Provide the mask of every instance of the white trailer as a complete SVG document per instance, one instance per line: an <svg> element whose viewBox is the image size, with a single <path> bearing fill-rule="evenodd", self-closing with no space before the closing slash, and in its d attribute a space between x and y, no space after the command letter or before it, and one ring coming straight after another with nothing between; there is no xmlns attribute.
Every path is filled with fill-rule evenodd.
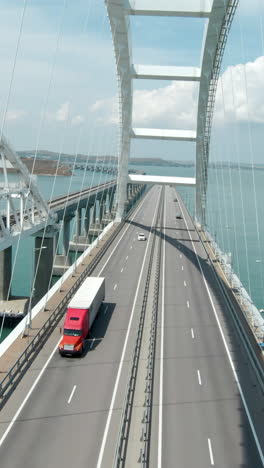
<svg viewBox="0 0 264 468"><path fill-rule="evenodd" d="M100 307L102 302L105 298L105 278L101 277L87 277L73 297L68 305L67 309L84 309L89 310L89 329L90 329Z"/></svg>

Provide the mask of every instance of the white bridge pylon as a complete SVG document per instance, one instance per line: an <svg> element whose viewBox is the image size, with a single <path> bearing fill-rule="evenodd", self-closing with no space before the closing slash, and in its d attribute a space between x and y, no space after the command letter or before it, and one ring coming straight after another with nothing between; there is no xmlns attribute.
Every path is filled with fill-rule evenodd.
<svg viewBox="0 0 264 468"><path fill-rule="evenodd" d="M4 175L4 183L1 184L0 191L0 251L5 249L17 241L18 236L28 235L33 234L47 226L56 222L56 216L49 208L39 191L35 180L14 150L4 137L3 135L0 142L0 166ZM11 168L17 173L18 177L17 182L10 182L8 179L8 169Z"/></svg>
<svg viewBox="0 0 264 468"><path fill-rule="evenodd" d="M128 167L130 152L130 143L132 138L190 141L196 142L196 179L189 184L187 180L185 185L196 185L196 219L203 225L205 220L207 182L210 136L216 89L224 49L227 37L237 5L239 0L190 0L186 2L182 0L105 0L111 28L114 46L118 81L119 94L120 137L118 154L119 162L117 199L117 219L119 220L123 217L126 198L126 187L128 180ZM201 50L200 68L176 66L151 66L132 63L132 46L130 36L130 15L205 18L204 40ZM133 90L133 79L144 79L180 81L193 81L199 83L199 93L196 129L184 130L132 128Z"/></svg>

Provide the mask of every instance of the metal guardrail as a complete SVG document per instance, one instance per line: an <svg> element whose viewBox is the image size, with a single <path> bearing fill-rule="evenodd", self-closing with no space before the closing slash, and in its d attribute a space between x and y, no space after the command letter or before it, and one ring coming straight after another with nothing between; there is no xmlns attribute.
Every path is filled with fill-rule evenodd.
<svg viewBox="0 0 264 468"><path fill-rule="evenodd" d="M156 342L157 330L158 312L159 294L160 276L161 254L161 249L162 239L161 232L163 209L160 218L160 230L155 277L152 311L150 334L149 349L147 361L147 373L146 377L145 400L144 404L145 408L142 422L143 426L142 435L141 439L143 443L143 447L140 452L140 457L139 457L142 468L146 468L149 466L150 458L151 427L153 402L154 380L155 359L156 351Z"/></svg>
<svg viewBox="0 0 264 468"><path fill-rule="evenodd" d="M224 298L230 312L233 322L241 340L244 345L244 348L247 354L256 376L260 386L264 395L264 367L263 362L259 361L262 357L260 348L259 348L260 355L258 356L253 347L248 337L243 325L240 320L233 304L225 288L219 278L214 265L211 259L210 255L208 255L209 260L217 283L220 290ZM195 229L203 247L207 254L207 251L202 238L196 225L194 224ZM252 330L252 335L255 340L255 337ZM246 319L242 310L241 311L246 321ZM236 304L240 307L239 303ZM248 323L250 330L251 330L250 326ZM258 345L256 340L256 346Z"/></svg>
<svg viewBox="0 0 264 468"><path fill-rule="evenodd" d="M92 261L81 274L71 289L64 297L60 303L55 309L39 331L19 357L0 383L0 407L1 407L18 384L24 373L35 358L39 351L53 331L56 325L64 313L66 305L69 301L80 285L84 280L95 268L109 247L123 227L126 221L121 221L115 230L102 247ZM126 218L131 215L138 205L139 199L126 215Z"/></svg>
<svg viewBox="0 0 264 468"><path fill-rule="evenodd" d="M144 325L149 292L150 281L152 272L155 245L156 241L156 233L152 243L142 305L135 344L131 361L131 366L126 389L122 412L113 465L114 468L119 468L125 466L127 444L128 444L129 433L136 383ZM156 333L157 311L158 305L159 283L160 260L161 244L161 236L160 239L158 258L159 260L156 270L155 287L150 335L150 343L147 368L145 409L142 421L144 425L141 438L144 446L140 454L141 466L146 466L149 454L150 432L153 386ZM156 225L161 217L161 212L162 202L161 200L156 219ZM153 227L150 232L154 232L156 227Z"/></svg>

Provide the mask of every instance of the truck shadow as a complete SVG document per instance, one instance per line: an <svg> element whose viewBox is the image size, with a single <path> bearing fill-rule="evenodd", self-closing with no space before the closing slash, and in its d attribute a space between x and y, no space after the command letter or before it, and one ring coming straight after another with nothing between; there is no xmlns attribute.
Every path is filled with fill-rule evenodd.
<svg viewBox="0 0 264 468"><path fill-rule="evenodd" d="M85 357L87 353L96 349L103 339L105 335L113 313L116 306L115 303L104 302L101 306L92 326L91 330L88 335L86 339L86 343L85 350L82 357Z"/></svg>

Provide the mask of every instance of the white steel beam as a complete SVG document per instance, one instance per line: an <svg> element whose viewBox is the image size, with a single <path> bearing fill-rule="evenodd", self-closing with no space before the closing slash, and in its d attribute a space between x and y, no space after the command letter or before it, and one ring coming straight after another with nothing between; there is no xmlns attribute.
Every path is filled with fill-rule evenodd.
<svg viewBox="0 0 264 468"><path fill-rule="evenodd" d="M127 12L131 15L158 16L167 16L190 17L197 17L204 18L209 16L211 11L212 0L199 0L201 1L193 0L184 1L180 0L127 0Z"/></svg>
<svg viewBox="0 0 264 468"><path fill-rule="evenodd" d="M136 65L132 65L131 74L133 79L144 79L165 80L188 81L200 81L201 73L200 68L194 67L187 67L165 66L154 66Z"/></svg>
<svg viewBox="0 0 264 468"><path fill-rule="evenodd" d="M161 129L139 128L133 128L131 132L131 137L139 139L153 139L168 140L191 141L196 141L196 132L191 130L181 130Z"/></svg>
<svg viewBox="0 0 264 468"><path fill-rule="evenodd" d="M129 18L126 14L125 5L127 0L106 0L106 5L110 23L114 46L119 92L119 108L120 134L118 154L117 200L117 212L116 217L118 221L123 217L127 192L126 188L127 184L128 162L130 153L130 137L132 117L132 94L131 63L132 57L130 43L130 31Z"/></svg>
<svg viewBox="0 0 264 468"><path fill-rule="evenodd" d="M196 157L196 180L197 184L196 193L196 216L197 220L200 224L204 224L205 219L207 183L207 178L209 154L210 135L214 105L214 100L220 68L226 40L238 2L238 0L214 0L208 24L205 29L204 39L201 57L201 78L199 90L198 108L197 115L197 134Z"/></svg>
<svg viewBox="0 0 264 468"><path fill-rule="evenodd" d="M190 186L195 187L196 183L196 182L195 178L179 177L161 176L145 175L129 174L128 177L128 183L132 183L136 184L139 183L146 184L169 185L186 186Z"/></svg>
<svg viewBox="0 0 264 468"><path fill-rule="evenodd" d="M51 214L47 205L47 204L40 193L37 186L34 181L27 168L22 162L20 158L11 146L3 136L0 142L0 151L9 161L16 170L22 175L23 181L25 185L31 192L34 198L39 211L43 217L49 217Z"/></svg>

